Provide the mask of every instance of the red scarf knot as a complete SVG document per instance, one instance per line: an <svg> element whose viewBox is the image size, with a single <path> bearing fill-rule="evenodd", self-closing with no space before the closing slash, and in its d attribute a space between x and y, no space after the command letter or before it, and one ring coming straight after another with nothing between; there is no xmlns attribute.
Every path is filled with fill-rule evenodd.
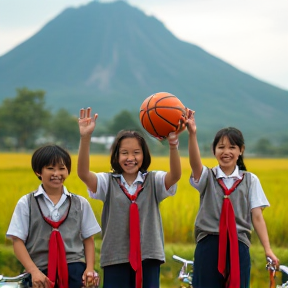
<svg viewBox="0 0 288 288"><path fill-rule="evenodd" d="M227 288L240 288L240 263L239 258L238 237L236 225L235 215L234 211L233 206L230 200L230 194L235 191L236 187L242 182L244 176L243 174L243 178L237 180L230 189L227 189L222 179L217 179L224 193L219 225L219 240L218 263L218 270L224 277L228 276L226 284ZM229 236L230 266L230 274L226 276L226 264L227 248L228 238Z"/></svg>

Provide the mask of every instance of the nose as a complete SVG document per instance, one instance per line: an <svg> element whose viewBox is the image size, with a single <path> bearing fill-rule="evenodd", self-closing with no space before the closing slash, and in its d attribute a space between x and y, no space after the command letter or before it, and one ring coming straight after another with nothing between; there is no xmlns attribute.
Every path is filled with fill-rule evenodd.
<svg viewBox="0 0 288 288"><path fill-rule="evenodd" d="M58 169L53 169L53 175L57 176L60 172L60 170Z"/></svg>
<svg viewBox="0 0 288 288"><path fill-rule="evenodd" d="M131 160L129 161L135 160L135 154L130 153L130 155L129 153L127 159L128 161Z"/></svg>

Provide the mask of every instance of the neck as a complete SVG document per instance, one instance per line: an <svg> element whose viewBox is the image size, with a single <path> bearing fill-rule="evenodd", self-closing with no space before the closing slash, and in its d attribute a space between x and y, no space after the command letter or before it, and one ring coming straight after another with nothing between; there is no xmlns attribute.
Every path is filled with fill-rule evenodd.
<svg viewBox="0 0 288 288"><path fill-rule="evenodd" d="M42 183L42 186L47 195L49 195L49 197L52 196L58 196L56 195L60 196L59 195L61 196L63 193L63 186L62 186L58 188L52 189L54 188L49 188L45 187Z"/></svg>
<svg viewBox="0 0 288 288"><path fill-rule="evenodd" d="M137 177L138 173L136 175L132 175L128 174L129 175L125 174L127 175L122 174L126 182L129 186L133 184L133 183Z"/></svg>

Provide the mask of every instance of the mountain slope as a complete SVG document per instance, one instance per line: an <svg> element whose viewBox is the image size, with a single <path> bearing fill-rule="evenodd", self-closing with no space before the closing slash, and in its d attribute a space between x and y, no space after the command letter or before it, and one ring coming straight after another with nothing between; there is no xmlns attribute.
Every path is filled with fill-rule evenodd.
<svg viewBox="0 0 288 288"><path fill-rule="evenodd" d="M126 2L101 3L94 1L87 5L76 8L67 9L41 29L38 33L0 58L0 100L15 95L15 88L25 86L31 89L44 89L47 93L47 103L55 109L65 107L71 112L76 114L81 107L90 106L99 113L99 119L107 119L123 109L138 110L143 100L154 92L167 91L179 97L183 104L196 111L197 122L201 130L209 132L225 126L232 125L240 128L250 137L260 137L264 133L271 137L283 133L287 130L288 117L286 112L288 105L288 92L258 80L240 71L196 46L178 39L157 19L148 16L138 9L130 6Z"/></svg>

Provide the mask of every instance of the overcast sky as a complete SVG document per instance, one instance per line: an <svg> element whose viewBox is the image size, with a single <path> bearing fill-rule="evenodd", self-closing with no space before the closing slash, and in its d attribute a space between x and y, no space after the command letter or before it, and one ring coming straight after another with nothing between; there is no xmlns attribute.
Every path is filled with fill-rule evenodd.
<svg viewBox="0 0 288 288"><path fill-rule="evenodd" d="M284 89L288 90L288 0L283 0L129 0L128 3L139 8L148 15L153 15L159 20L177 37L182 40L195 44L239 69L259 79ZM34 34L49 21L55 17L67 7L75 7L91 2L86 0L0 0L0 55L4 54Z"/></svg>

